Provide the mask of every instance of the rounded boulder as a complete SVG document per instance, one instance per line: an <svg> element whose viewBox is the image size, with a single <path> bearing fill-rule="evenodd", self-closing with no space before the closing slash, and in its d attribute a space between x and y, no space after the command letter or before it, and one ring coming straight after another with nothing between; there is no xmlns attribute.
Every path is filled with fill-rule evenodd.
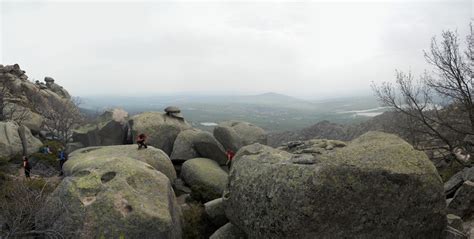
<svg viewBox="0 0 474 239"><path fill-rule="evenodd" d="M259 127L247 122L235 121L226 121L221 123L214 129L213 133L216 139L223 145L226 150L230 149L235 152L244 146L249 145L254 143L267 144L267 136L264 130Z"/></svg>
<svg viewBox="0 0 474 239"><path fill-rule="evenodd" d="M423 152L414 150L412 146L396 136L377 132L369 132L351 142L345 147L337 148L321 154L295 154L261 145L255 144L242 148L237 154L230 172L228 189L223 195L226 214L230 221L243 230L251 238L440 238L446 225L445 204L442 181L434 166Z"/></svg>
<svg viewBox="0 0 474 239"><path fill-rule="evenodd" d="M217 162L221 165L225 164L227 160L225 152L223 147L214 137L211 133L195 129L190 129L180 132L174 143L173 150L171 155L171 159L178 161L183 161L194 158L200 157L212 159Z"/></svg>
<svg viewBox="0 0 474 239"><path fill-rule="evenodd" d="M132 117L133 131L134 136L143 133L148 136L147 137L148 144L160 149L164 151L166 154L171 155L173 148L174 142L180 132L187 129L190 129L191 127L187 122L182 119L177 118L169 116L165 114L157 112L146 112Z"/></svg>
<svg viewBox="0 0 474 239"><path fill-rule="evenodd" d="M218 163L213 160L205 158L197 158L191 159L183 163L180 176L190 187L192 191L192 196L196 199L206 202L215 199L220 198L227 184L228 178L228 174L220 167Z"/></svg>
<svg viewBox="0 0 474 239"><path fill-rule="evenodd" d="M67 238L146 238L175 239L181 238L182 234L181 230L182 218L180 207L177 203L170 181L166 176L152 167L148 164L126 156L96 156L88 159L77 157L72 158L64 165L67 176L50 196L47 204L42 213L50 213L56 210L58 214L51 220L38 222L38 229L45 228L59 232Z"/></svg>
<svg viewBox="0 0 474 239"><path fill-rule="evenodd" d="M133 159L136 161L141 161L148 164L165 175L173 182L177 177L172 163L168 156L161 150L151 146L146 149L142 149L138 150L136 145L120 145L116 146L101 146L82 148L72 152L69 156L68 162L64 165L64 170L67 175L72 174L76 169L76 168L85 163L96 160L96 158L119 157L128 157Z"/></svg>

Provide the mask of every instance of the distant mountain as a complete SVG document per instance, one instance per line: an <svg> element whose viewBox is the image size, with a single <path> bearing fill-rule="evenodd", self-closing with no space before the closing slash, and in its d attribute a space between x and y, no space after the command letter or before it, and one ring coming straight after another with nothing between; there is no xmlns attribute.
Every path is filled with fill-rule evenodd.
<svg viewBox="0 0 474 239"><path fill-rule="evenodd" d="M274 107L290 108L297 109L314 109L317 107L314 103L289 96L276 93L271 92L257 95L239 96L229 100L238 103L245 104L260 105L264 105Z"/></svg>

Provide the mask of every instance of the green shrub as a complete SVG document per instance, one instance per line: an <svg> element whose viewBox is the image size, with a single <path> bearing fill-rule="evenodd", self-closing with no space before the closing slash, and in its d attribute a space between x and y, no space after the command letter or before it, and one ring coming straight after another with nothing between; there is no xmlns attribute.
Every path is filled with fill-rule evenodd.
<svg viewBox="0 0 474 239"><path fill-rule="evenodd" d="M14 173L13 171L17 171L18 168L12 168L6 159L4 160L5 159L0 159L0 174L3 175Z"/></svg>
<svg viewBox="0 0 474 239"><path fill-rule="evenodd" d="M37 159L39 164L40 163L53 167L57 167L58 163L57 154L47 154L39 153L35 153L30 156L30 162L32 158L33 159Z"/></svg>
<svg viewBox="0 0 474 239"><path fill-rule="evenodd" d="M2 229L9 233L11 238L37 238L36 236L27 237L24 235L31 235L31 229L36 228L38 221L40 225L50 225L58 216L62 212L53 207L44 210L49 195L57 184L53 185L42 179L30 179L28 180L6 180L0 189L0 211L4 220L2 220L2 224L5 225ZM48 230L44 230L44 233L40 233L38 238L54 238L58 238L56 233L49 233Z"/></svg>
<svg viewBox="0 0 474 239"><path fill-rule="evenodd" d="M10 163L17 164L21 164L23 161L23 155L19 154L16 155L10 158L8 162Z"/></svg>
<svg viewBox="0 0 474 239"><path fill-rule="evenodd" d="M61 142L53 140L46 140L48 141L44 141L43 144L42 148L46 146L46 145L49 146L50 150L53 153L51 154L57 155L60 150L61 149L65 148L63 144Z"/></svg>
<svg viewBox="0 0 474 239"><path fill-rule="evenodd" d="M39 178L35 179L30 179L25 182L28 188L30 188L32 190L42 190L46 185L46 181L43 179Z"/></svg>

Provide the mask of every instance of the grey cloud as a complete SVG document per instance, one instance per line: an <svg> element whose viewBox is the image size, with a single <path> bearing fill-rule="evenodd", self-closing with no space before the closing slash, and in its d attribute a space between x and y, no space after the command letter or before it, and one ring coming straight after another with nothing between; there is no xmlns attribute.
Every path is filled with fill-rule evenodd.
<svg viewBox="0 0 474 239"><path fill-rule="evenodd" d="M272 91L298 96L313 96L342 94L369 91L371 81L392 80L394 69L412 69L420 73L426 66L421 51L429 47L430 38L445 29L457 29L462 37L466 34L471 14L471 0L431 2L392 1L372 2L353 1L331 3L327 2L258 2L139 2L76 2L72 3L42 2L38 3L16 2L1 3L2 25L0 54L4 64L19 63L27 72L31 78L40 79L49 74L76 95L112 93L117 94L191 92L224 92L257 93Z"/></svg>

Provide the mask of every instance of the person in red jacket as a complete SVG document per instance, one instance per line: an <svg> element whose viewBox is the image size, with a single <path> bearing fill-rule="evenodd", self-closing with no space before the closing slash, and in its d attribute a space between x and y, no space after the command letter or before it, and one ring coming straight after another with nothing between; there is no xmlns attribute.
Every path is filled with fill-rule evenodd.
<svg viewBox="0 0 474 239"><path fill-rule="evenodd" d="M31 166L29 162L27 157L25 156L23 156L23 165L25 176L26 178L30 178Z"/></svg>
<svg viewBox="0 0 474 239"><path fill-rule="evenodd" d="M235 157L235 153L231 150L230 149L226 151L227 160L226 164L230 170L232 162L234 155Z"/></svg>
<svg viewBox="0 0 474 239"><path fill-rule="evenodd" d="M143 146L146 150L147 146L146 141L146 135L142 133L143 134L141 134L137 137L137 141L136 141L138 145L138 149L141 149Z"/></svg>

